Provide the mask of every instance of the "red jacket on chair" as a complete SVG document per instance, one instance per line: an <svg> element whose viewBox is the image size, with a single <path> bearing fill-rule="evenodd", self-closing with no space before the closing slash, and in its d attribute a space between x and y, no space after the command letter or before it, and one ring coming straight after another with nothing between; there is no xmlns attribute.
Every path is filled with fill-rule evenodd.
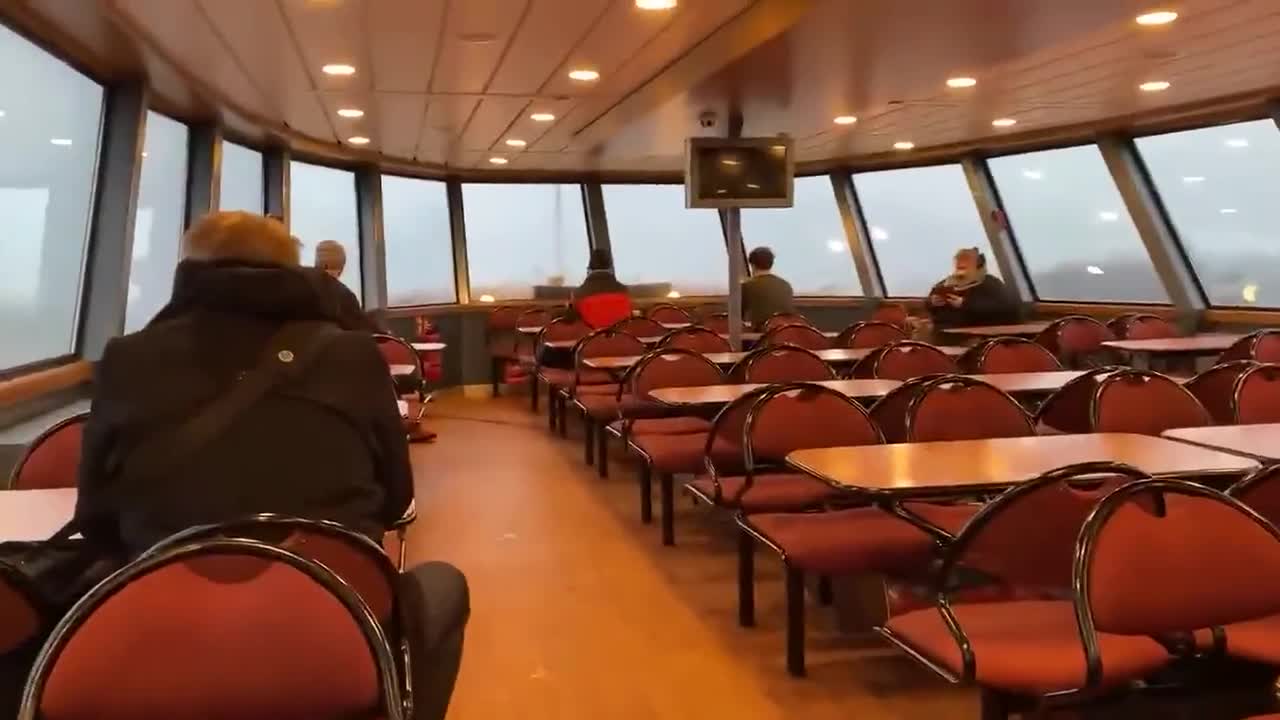
<svg viewBox="0 0 1280 720"><path fill-rule="evenodd" d="M610 270L595 270L589 272L585 280L576 290L571 308L571 316L576 316L593 329L605 328L632 316L633 306L627 287L619 282Z"/></svg>

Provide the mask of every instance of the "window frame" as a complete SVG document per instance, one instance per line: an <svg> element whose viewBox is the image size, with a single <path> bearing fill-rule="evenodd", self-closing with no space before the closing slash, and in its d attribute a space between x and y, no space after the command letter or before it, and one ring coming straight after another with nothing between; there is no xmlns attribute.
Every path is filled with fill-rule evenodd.
<svg viewBox="0 0 1280 720"><path fill-rule="evenodd" d="M283 164L289 168L288 197L288 213L285 224L287 230L293 235L294 204L293 200L294 184L292 180L292 165L297 163L346 172L352 175L352 199L356 232L355 239L359 256L353 265L351 257L347 258L348 267L353 267L360 282L360 292L355 293L363 311L366 296L365 281L363 268L364 256L367 249L365 234L360 218L362 200L359 177L361 166L358 162L350 161L334 162L329 158L312 154L301 154L289 152ZM263 161L263 200L264 216L268 213L266 190L268 183L266 168L267 151L262 151ZM300 260L305 268L306 257L302 257ZM382 171L380 167L378 171L381 177Z"/></svg>
<svg viewBox="0 0 1280 720"><path fill-rule="evenodd" d="M384 254L383 284L387 286L386 263L387 232L385 204L384 179L388 177L427 182L439 182L445 195L450 252L449 259L450 273L453 278L453 300L433 303L418 303L407 305L395 305L390 302L390 288L386 287L388 296L385 310L393 312L411 310L419 308L438 308L468 305L461 302L461 289L457 281L458 273L455 260L456 254L453 209L449 201L449 180L445 179L425 177L394 172L385 172L379 167L378 174L379 219L379 229L382 234ZM366 248L366 231L364 225L360 223L360 239L362 258ZM362 200L357 170L357 209ZM468 271L467 288L469 293L470 279Z"/></svg>

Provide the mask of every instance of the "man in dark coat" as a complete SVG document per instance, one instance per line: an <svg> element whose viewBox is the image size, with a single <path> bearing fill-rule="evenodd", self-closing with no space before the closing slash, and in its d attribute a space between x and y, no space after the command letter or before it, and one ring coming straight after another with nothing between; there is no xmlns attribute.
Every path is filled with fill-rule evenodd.
<svg viewBox="0 0 1280 720"><path fill-rule="evenodd" d="M934 286L927 297L927 308L936 329L1017 323L1020 313L1017 303L1000 279L988 274L984 255L975 247L962 249L955 254L954 272Z"/></svg>

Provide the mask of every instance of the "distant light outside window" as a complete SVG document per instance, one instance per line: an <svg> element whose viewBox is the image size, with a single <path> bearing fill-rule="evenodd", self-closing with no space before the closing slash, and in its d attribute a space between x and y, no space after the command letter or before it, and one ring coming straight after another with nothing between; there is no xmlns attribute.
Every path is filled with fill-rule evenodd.
<svg viewBox="0 0 1280 720"><path fill-rule="evenodd" d="M795 178L794 207L786 209L747 209L742 211L743 238L748 250L758 246L768 246L774 251L776 259L774 272L791 283L795 294L805 296L858 296L862 292L829 176Z"/></svg>
<svg viewBox="0 0 1280 720"><path fill-rule="evenodd" d="M381 180L388 305L395 306L453 303L457 300L454 278L450 220L445 182L384 175Z"/></svg>
<svg viewBox="0 0 1280 720"><path fill-rule="evenodd" d="M1136 139L1136 145L1211 304L1233 306L1254 305L1280 307L1280 204L1277 199L1275 176L1280 169L1280 134L1272 120L1261 120Z"/></svg>
<svg viewBox="0 0 1280 720"><path fill-rule="evenodd" d="M323 240L337 240L347 252L345 268L340 280L353 291L357 298L361 298L361 265L358 222L356 212L355 178L353 172L293 161L290 168L290 230L302 243L301 255L302 265L313 266L315 246Z"/></svg>
<svg viewBox="0 0 1280 720"><path fill-rule="evenodd" d="M475 184L463 184L463 199L471 296L474 301L487 294L498 300L533 298L535 286L578 286L585 276L588 257L588 239L580 186L564 184Z"/></svg>
<svg viewBox="0 0 1280 720"><path fill-rule="evenodd" d="M881 171L856 174L853 179L877 261L889 295L911 297L927 295L934 285L952 272L954 254L961 248L976 247L987 257L989 273L998 273L984 228L963 170L958 164Z"/></svg>
<svg viewBox="0 0 1280 720"><path fill-rule="evenodd" d="M989 166L1038 297L1043 300L1164 303L1169 300L1097 146L1089 145L992 158Z"/></svg>
<svg viewBox="0 0 1280 720"><path fill-rule="evenodd" d="M650 284L668 284L683 296L725 295L728 287L728 258L718 214L715 210L685 208L685 189L679 185L605 185L602 189L616 274L619 280L627 285Z"/></svg>
<svg viewBox="0 0 1280 720"><path fill-rule="evenodd" d="M222 147L220 194L219 209L224 210L238 210L260 214L264 213L264 197L265 193L263 159L262 153L234 143L223 141Z"/></svg>
<svg viewBox="0 0 1280 720"><path fill-rule="evenodd" d="M74 352L74 348L97 166L103 98L103 88L0 24L0 107L5 113L0 121L0 213L4 226L0 241L0 371Z"/></svg>
<svg viewBox="0 0 1280 720"><path fill-rule="evenodd" d="M126 309L125 332L132 332L142 328L169 301L184 225L187 171L188 127L159 113L148 112L146 124L140 184L137 206Z"/></svg>

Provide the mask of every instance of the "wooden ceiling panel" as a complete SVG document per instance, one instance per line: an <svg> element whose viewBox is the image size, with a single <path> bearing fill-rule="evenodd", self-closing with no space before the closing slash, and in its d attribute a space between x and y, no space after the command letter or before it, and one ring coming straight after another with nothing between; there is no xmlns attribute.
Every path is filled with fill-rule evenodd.
<svg viewBox="0 0 1280 720"><path fill-rule="evenodd" d="M505 58L486 90L491 94L536 95L562 67L564 60L574 49L582 38L601 18L611 0L532 0L528 15L509 47Z"/></svg>
<svg viewBox="0 0 1280 720"><path fill-rule="evenodd" d="M381 92L375 94L373 104L375 109L374 118L365 124L372 127L372 132L366 133L384 154L396 157L413 157L418 146L427 105L426 95L410 93L393 93Z"/></svg>
<svg viewBox="0 0 1280 720"><path fill-rule="evenodd" d="M544 136L554 127L554 123L535 122L529 117L534 113L552 113L557 119L562 119L570 112L576 101L571 99L551 100L535 98L530 101L529 106L514 120L508 132L508 136L525 140L529 148L536 147ZM501 146L501 138L495 146Z"/></svg>
<svg viewBox="0 0 1280 720"><path fill-rule="evenodd" d="M272 2L258 2L254 0L200 0L198 4L222 44L231 52L237 63L269 101L279 104L292 95L303 92L310 86L309 77L290 39L290 31L278 6ZM274 115L284 117L282 106Z"/></svg>
<svg viewBox="0 0 1280 720"><path fill-rule="evenodd" d="M554 96L569 96L593 94L602 90L625 89L611 76L670 23L682 22L689 16L696 16L704 12L703 7L720 4L722 0L709 0L699 3L684 3L671 12L653 12L641 10L628 0L614 0L608 9L578 46L573 48L564 61L555 71L544 89L545 93ZM602 80L597 83L583 83L570 79L567 74L573 68L592 68L601 73Z"/></svg>
<svg viewBox="0 0 1280 720"><path fill-rule="evenodd" d="M315 2L311 0L277 0L283 9L288 26L287 47L292 46L304 65L313 88L328 91L368 90L375 86L375 71L369 50L370 42L367 30L367 19L360 2ZM328 64L349 64L356 68L356 74L349 76L334 76L323 73L322 68ZM231 0L235 3L249 3L264 4L261 0ZM219 3L226 0L210 0Z"/></svg>
<svg viewBox="0 0 1280 720"><path fill-rule="evenodd" d="M512 40L528 9L529 0L455 0L448 7L439 59L432 82L432 92L439 93L484 93L490 81L503 59Z"/></svg>
<svg viewBox="0 0 1280 720"><path fill-rule="evenodd" d="M482 100L461 135L461 147L466 150L487 151L504 139L506 131L524 112L529 104L529 98L519 97L491 96Z"/></svg>
<svg viewBox="0 0 1280 720"><path fill-rule="evenodd" d="M370 37L375 39L368 46L372 57L376 90L382 92L425 92L429 89L437 51L442 35L447 0L364 0L364 9Z"/></svg>
<svg viewBox="0 0 1280 720"><path fill-rule="evenodd" d="M415 158L420 161L434 163L444 163L448 161L451 153L456 149L457 139L462 132L481 99L479 95L459 96L445 96L431 96L427 102L426 120L419 136Z"/></svg>

